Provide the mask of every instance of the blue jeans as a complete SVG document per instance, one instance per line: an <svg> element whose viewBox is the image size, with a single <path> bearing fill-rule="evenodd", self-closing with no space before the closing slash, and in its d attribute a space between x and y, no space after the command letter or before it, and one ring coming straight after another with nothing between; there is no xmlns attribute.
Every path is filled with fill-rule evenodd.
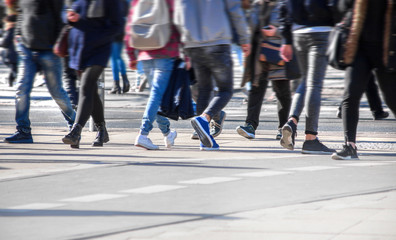
<svg viewBox="0 0 396 240"><path fill-rule="evenodd" d="M313 33L302 33L293 35L296 50L296 54L300 65L300 69L302 74L302 78L300 83L293 98L290 116L299 120L300 115L304 107L306 107L306 119L305 134L310 134L317 135L319 117L321 102L321 95L323 84L328 62L326 55L326 51L328 43L329 32L315 32Z"/></svg>
<svg viewBox="0 0 396 240"><path fill-rule="evenodd" d="M113 76L113 78L115 81L119 81L120 80L119 75L121 72L121 75L126 75L126 69L125 64L123 60L121 55L123 47L123 42L113 42L112 45L111 60L111 64Z"/></svg>
<svg viewBox="0 0 396 240"><path fill-rule="evenodd" d="M69 126L73 125L76 115L75 111L73 110L68 96L62 85L62 66L61 59L50 51L43 50L41 51L34 51L27 48L19 43L18 48L21 59L20 70L17 83L16 98L16 116L17 130L22 129L29 132L31 123L29 119L30 100L30 96L33 86L35 76L39 69L43 71L45 78L45 82L50 94L60 108L63 115Z"/></svg>
<svg viewBox="0 0 396 240"><path fill-rule="evenodd" d="M207 114L212 118L218 114L227 105L233 94L233 64L231 54L230 45L216 45L214 46L210 46L191 48L187 48L188 55L192 60L195 75L197 79L198 89L197 110L197 114L200 115L203 113ZM219 92L212 98L213 84L212 78L215 82Z"/></svg>
<svg viewBox="0 0 396 240"><path fill-rule="evenodd" d="M175 59L173 58L166 58L164 59L156 59L146 60L142 61L143 65L144 72L148 79L152 84L150 94L144 114L142 120L142 124L140 128L142 135L148 135L152 129L154 120L156 120L159 128L164 135L168 134L170 130L170 123L168 118L161 116L157 114L165 91L168 85L171 75Z"/></svg>

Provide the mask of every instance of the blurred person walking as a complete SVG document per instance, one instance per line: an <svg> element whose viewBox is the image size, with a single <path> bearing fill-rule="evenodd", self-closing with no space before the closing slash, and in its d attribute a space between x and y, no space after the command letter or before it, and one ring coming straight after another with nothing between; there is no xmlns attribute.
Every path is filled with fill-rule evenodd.
<svg viewBox="0 0 396 240"><path fill-rule="evenodd" d="M3 22L4 22L5 28L4 27L5 32L3 35L2 41L0 45L3 48L0 54L1 54L1 58L3 63L9 68L8 81L9 87L12 87L15 80L17 76L18 66L18 55L15 48L14 42L14 38L16 19L17 15L10 15L6 16Z"/></svg>
<svg viewBox="0 0 396 240"><path fill-rule="evenodd" d="M283 37L283 43L281 47L281 56L286 61L290 61L293 56L293 45L296 50L296 54L299 64L302 76L300 83L293 97L291 109L288 122L282 128L282 137L280 141L281 146L290 150L294 150L295 144L295 138L297 134L297 126L302 111L305 107L306 122L305 127L305 140L302 147L302 153L309 154L331 154L336 150L330 149L320 142L317 136L321 101L321 94L328 61L326 54L329 34L335 22L334 17L334 10L329 4L329 0L282 0L280 11L280 30ZM291 28L294 23L294 29Z"/></svg>
<svg viewBox="0 0 396 240"><path fill-rule="evenodd" d="M30 96L33 86L35 76L39 69L44 72L46 85L52 97L60 108L63 115L70 128L73 125L76 114L72 108L70 101L62 85L62 70L61 59L52 52L53 46L62 27L61 13L63 5L63 0L55 0L48 2L44 0L21 0L18 2L20 13L19 11L15 36L18 52L21 59L16 94L16 115L17 131L11 137L6 137L4 141L10 143L32 143L31 124L29 119L30 101Z"/></svg>
<svg viewBox="0 0 396 240"><path fill-rule="evenodd" d="M345 84L344 95L342 103L342 114L345 142L342 150L332 155L332 159L339 160L343 160L358 159L356 143L356 135L359 116L359 110L360 100L369 83L371 76L374 74L378 82L386 103L396 117L396 20L396 2L393 0L379 0L375 1L363 0L339 0L338 9L342 16L347 12L352 11L352 23L345 48L344 61L348 66L345 73Z"/></svg>
<svg viewBox="0 0 396 240"><path fill-rule="evenodd" d="M158 145L153 144L151 140L148 136L153 127L154 120L156 121L160 130L164 137L164 143L167 148L171 148L172 147L177 136L177 132L170 129L170 122L168 118L157 114L165 91L167 89L174 65L175 60L179 58L180 36L176 28L171 23L170 30L170 37L168 42L163 47L150 50L135 49L133 46L132 33L130 28L135 12L135 7L139 5L140 0L132 0L126 30L125 42L127 53L130 60L129 66L134 70L140 61L143 67L144 73L151 85L150 94L142 119L139 133L135 140L135 146L141 147L148 150L155 150L160 149ZM174 9L174 0L166 0L165 5L168 9L171 20Z"/></svg>
<svg viewBox="0 0 396 240"><path fill-rule="evenodd" d="M66 144L70 144L72 148L79 148L82 130L91 115L98 131L92 146L100 146L109 141L109 136L106 128L104 116L104 108L99 96L97 82L108 62L111 51L111 45L115 35L121 31L124 23L121 12L121 2L109 0L94 1L88 0L77 0L72 5L66 15L67 23L72 26L69 35L69 65L71 68L79 71L81 75L81 83L79 93L79 101L75 123L69 134L63 137L62 141Z"/></svg>
<svg viewBox="0 0 396 240"><path fill-rule="evenodd" d="M287 63L279 60L279 64L275 64L278 60L274 62L269 56L265 56L262 50L262 43L267 44L271 44L271 52L277 54L276 58L280 58L279 51L274 50L276 46L280 46L281 42L281 37L278 30L279 1L258 0L253 3L250 22L254 24L251 28L254 31L252 39L252 54L248 57L246 65L247 73L243 78L242 85L248 82L252 83L251 89L248 94L247 115L244 126L238 126L236 129L239 135L249 139L254 139L256 130L259 125L259 119L263 101L269 81L271 81L275 93L278 100L277 109L279 124L278 128L279 130L287 121L291 103L290 78L294 79L299 77L298 65L295 59ZM276 140L281 138L281 133L278 129Z"/></svg>
<svg viewBox="0 0 396 240"><path fill-rule="evenodd" d="M112 44L111 59L110 57L113 77L113 86L109 93L110 94L116 94L127 93L130 89L130 83L128 79L126 68L122 55L124 45L123 41L124 37L125 30L124 32L125 25L122 29L114 38L114 42ZM122 9L124 18L128 15L129 3L127 0L120 0L122 5ZM120 81L120 73L122 79L123 85L121 90Z"/></svg>
<svg viewBox="0 0 396 240"><path fill-rule="evenodd" d="M232 26L234 27L245 55L250 54L249 33L245 17L242 9L240 0L211 0L205 1L186 0L182 1L176 1L175 14L174 20L182 36L182 40L187 54L191 59L198 86L197 113L200 116L193 118L191 122L193 127L197 133L201 142L200 147L201 150L218 150L219 146L210 134L209 122L225 107L231 98L233 93L233 75L231 51L232 35ZM213 89L213 78L215 82L218 90L212 99L211 96Z"/></svg>

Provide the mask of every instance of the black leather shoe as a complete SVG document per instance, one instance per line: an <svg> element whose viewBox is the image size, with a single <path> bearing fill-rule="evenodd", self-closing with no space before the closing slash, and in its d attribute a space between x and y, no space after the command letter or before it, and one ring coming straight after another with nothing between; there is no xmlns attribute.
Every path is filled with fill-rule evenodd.
<svg viewBox="0 0 396 240"><path fill-rule="evenodd" d="M95 125L98 131L95 139L92 144L92 146L103 146L103 143L107 143L109 140L109 136L107 130L105 126L105 122L101 122L103 123L95 123Z"/></svg>
<svg viewBox="0 0 396 240"><path fill-rule="evenodd" d="M114 80L113 85L112 89L107 93L112 94L121 94L121 88L119 82L120 81L115 81Z"/></svg>
<svg viewBox="0 0 396 240"><path fill-rule="evenodd" d="M372 112L373 118L375 120L381 120L387 118L389 115L389 113L385 111L381 111L379 112Z"/></svg>
<svg viewBox="0 0 396 240"><path fill-rule="evenodd" d="M74 124L69 134L65 135L62 139L62 141L66 144L70 144L71 148L79 148L79 145L81 137L82 126L79 124Z"/></svg>

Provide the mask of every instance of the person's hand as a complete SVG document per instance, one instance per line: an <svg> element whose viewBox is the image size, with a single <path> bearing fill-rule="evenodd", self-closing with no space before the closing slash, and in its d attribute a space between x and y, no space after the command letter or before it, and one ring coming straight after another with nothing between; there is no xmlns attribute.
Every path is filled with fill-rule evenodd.
<svg viewBox="0 0 396 240"><path fill-rule="evenodd" d="M131 60L129 63L129 68L133 70L136 70L137 68L137 61L135 60Z"/></svg>
<svg viewBox="0 0 396 240"><path fill-rule="evenodd" d="M244 56L245 58L250 55L251 51L251 44L242 44L242 46L241 44L242 50L244 54Z"/></svg>
<svg viewBox="0 0 396 240"><path fill-rule="evenodd" d="M74 11L70 10L68 10L67 13L67 20L70 22L75 22L79 21L80 17L80 15Z"/></svg>
<svg viewBox="0 0 396 240"><path fill-rule="evenodd" d="M15 35L14 38L14 43L16 44L21 42L22 40L22 39L21 35Z"/></svg>
<svg viewBox="0 0 396 240"><path fill-rule="evenodd" d="M192 66L191 62L188 58L188 60L186 60L185 64L186 62L186 70L190 70Z"/></svg>
<svg viewBox="0 0 396 240"><path fill-rule="evenodd" d="M280 55L283 60L287 62L291 61L293 56L293 52L292 45L288 44L283 44L280 49Z"/></svg>
<svg viewBox="0 0 396 240"><path fill-rule="evenodd" d="M272 25L269 25L261 29L261 31L263 35L268 37L269 36L274 36L276 35L277 27L276 27Z"/></svg>

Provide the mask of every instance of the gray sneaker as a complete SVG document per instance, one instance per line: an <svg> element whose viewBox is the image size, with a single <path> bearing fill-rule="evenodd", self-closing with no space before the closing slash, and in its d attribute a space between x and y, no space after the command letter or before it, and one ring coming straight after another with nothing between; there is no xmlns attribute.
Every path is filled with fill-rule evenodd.
<svg viewBox="0 0 396 240"><path fill-rule="evenodd" d="M332 154L332 159L335 160L359 160L359 158L357 152L357 148L354 148L350 145L343 145L343 150L340 151Z"/></svg>
<svg viewBox="0 0 396 240"><path fill-rule="evenodd" d="M221 131L222 133L223 125L224 121L226 117L226 112L222 111L221 111L219 115L220 115L218 119L212 119L210 123L210 129L211 127L210 133L214 138L220 135Z"/></svg>
<svg viewBox="0 0 396 240"><path fill-rule="evenodd" d="M331 149L327 147L316 138L315 140L305 140L304 144L303 142L302 153L305 154L331 154L337 152L333 149Z"/></svg>
<svg viewBox="0 0 396 240"><path fill-rule="evenodd" d="M191 139L195 140L199 140L199 137L196 131L194 131L191 135Z"/></svg>
<svg viewBox="0 0 396 240"><path fill-rule="evenodd" d="M254 139L255 137L255 131L254 127L250 124L245 124L245 126L238 126L236 129L237 133L242 136L248 139Z"/></svg>

